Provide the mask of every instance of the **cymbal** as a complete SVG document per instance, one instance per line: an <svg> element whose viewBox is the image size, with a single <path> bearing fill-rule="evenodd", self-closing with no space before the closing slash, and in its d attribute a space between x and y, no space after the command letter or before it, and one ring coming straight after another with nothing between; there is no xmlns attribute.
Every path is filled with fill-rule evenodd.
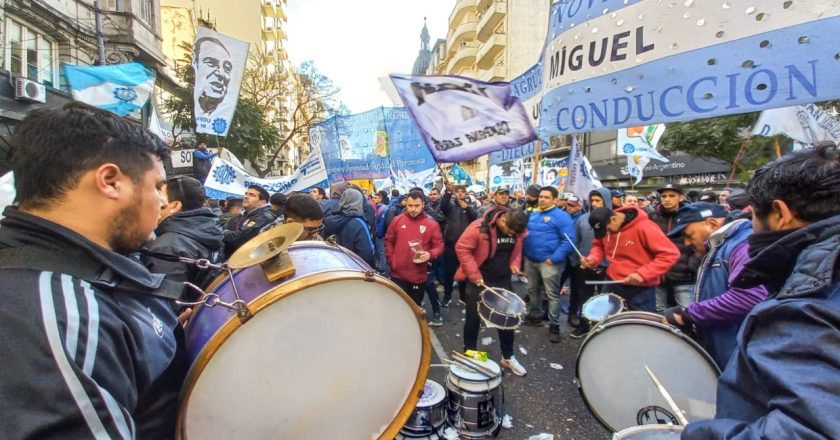
<svg viewBox="0 0 840 440"><path fill-rule="evenodd" d="M239 269L252 266L263 262L279 254L284 251L293 243L298 239L303 232L303 225L300 223L287 223L275 227L255 237L247 242L231 255L227 262L228 266L233 269Z"/></svg>

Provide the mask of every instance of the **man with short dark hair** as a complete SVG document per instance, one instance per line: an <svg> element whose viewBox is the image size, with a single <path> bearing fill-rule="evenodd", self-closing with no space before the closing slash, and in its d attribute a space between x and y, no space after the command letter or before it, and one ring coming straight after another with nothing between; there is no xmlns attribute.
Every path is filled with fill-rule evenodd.
<svg viewBox="0 0 840 440"><path fill-rule="evenodd" d="M446 227L444 233L444 289L443 306L447 307L451 302L454 285L454 277L460 264L455 251L455 245L469 224L477 218L477 210L469 205L466 199L466 188L460 185L456 186L445 180L446 189L441 202L441 211L444 215L446 220ZM462 283L458 283L459 299L463 300L465 293L465 287Z"/></svg>
<svg viewBox="0 0 840 440"><path fill-rule="evenodd" d="M246 191L243 200L243 205L244 213L237 218L231 219L232 226L225 231L224 236L225 250L225 254L228 258L241 246L256 236L260 232L262 228L273 222L276 218L269 203L270 197L268 191L258 185L250 185Z"/></svg>
<svg viewBox="0 0 840 440"><path fill-rule="evenodd" d="M297 240L321 240L320 234L323 230L323 212L318 202L310 196L300 193L290 195L286 202L284 223L301 223L304 229L301 235Z"/></svg>
<svg viewBox="0 0 840 440"><path fill-rule="evenodd" d="M233 227L233 222L229 221L240 216L242 212L242 204L243 200L239 198L229 198L226 203L226 211L221 215L219 219L219 223L227 230Z"/></svg>
<svg viewBox="0 0 840 440"><path fill-rule="evenodd" d="M526 325L542 325L542 297L543 293L548 297L549 341L555 343L560 342L561 338L559 329L560 309L560 288L559 281L562 276L569 253L573 251L571 241L575 240L574 224L568 213L556 207L555 200L558 195L557 189L548 185L540 190L538 209L530 213L528 224L528 235L524 243L525 267L528 281L529 313L524 320Z"/></svg>
<svg viewBox="0 0 840 440"><path fill-rule="evenodd" d="M217 153L209 150L204 142L198 144L196 149L193 153L193 171L197 180L203 184L205 181L212 167L212 161L217 155Z"/></svg>
<svg viewBox="0 0 840 440"><path fill-rule="evenodd" d="M320 202L326 199L326 193L324 189L325 188L318 187L314 187L310 189L309 193L312 198L318 202Z"/></svg>
<svg viewBox="0 0 840 440"><path fill-rule="evenodd" d="M718 383L715 420L691 422L682 434L684 440L701 440L762 438L769 439L840 439L840 400L837 396L837 378L840 374L840 277L837 264L840 248L840 153L832 143L825 143L789 154L757 170L748 187L750 205L754 214L753 225L755 233L748 238L750 258L732 284L740 289L762 285L767 287L769 298L755 306L747 315L738 333L738 344Z"/></svg>
<svg viewBox="0 0 840 440"><path fill-rule="evenodd" d="M512 275L520 273L522 246L528 219L524 211L500 207L482 218L471 223L456 244L456 252L461 265L456 276L457 280L468 284L466 289L465 306L466 313L463 338L465 351L477 349L480 320L478 313L479 298L484 286L494 287L513 291L512 282ZM501 366L510 370L518 376L525 376L526 370L517 360L514 355L514 331L498 329L498 333L502 355Z"/></svg>
<svg viewBox="0 0 840 440"><path fill-rule="evenodd" d="M149 241L167 202L162 190L167 183L163 164L171 152L156 135L111 113L75 101L59 108L53 107L33 110L16 126L12 161L19 207L6 207L0 229L0 358L0 407L4 408L0 437L8 439L45 438L137 438L164 439L174 437L179 395L188 366L181 326L168 301L156 295L179 294L183 287L149 271L130 255Z"/></svg>
<svg viewBox="0 0 840 440"><path fill-rule="evenodd" d="M279 192L278 193L272 194L269 200L271 207L272 212L274 213L277 218L284 216L285 210L285 205L287 201L288 197L287 195Z"/></svg>
<svg viewBox="0 0 840 440"><path fill-rule="evenodd" d="M672 304L685 308L694 300L694 286L699 265L699 259L695 255L692 249L684 244L681 237L671 237L672 242L679 250L681 255L676 264L666 273L656 291L656 311L661 313ZM687 204L683 188L675 184L667 184L656 190L660 195L661 203L650 217L667 236L675 228L677 223L676 218L678 210Z"/></svg>

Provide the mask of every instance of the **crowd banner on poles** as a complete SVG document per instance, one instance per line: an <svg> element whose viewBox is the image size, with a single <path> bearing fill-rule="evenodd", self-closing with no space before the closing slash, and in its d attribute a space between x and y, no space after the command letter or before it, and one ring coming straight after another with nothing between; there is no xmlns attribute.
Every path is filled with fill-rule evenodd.
<svg viewBox="0 0 840 440"><path fill-rule="evenodd" d="M569 167L568 157L557 159L543 159L540 161L539 172L539 178L537 182L541 186L552 186L559 189L564 188L567 183L569 174L568 165Z"/></svg>
<svg viewBox="0 0 840 440"><path fill-rule="evenodd" d="M643 126L622 128L618 129L617 135L618 153L627 157L627 168L630 174L635 180L634 185L642 181L645 166L653 159L663 162L669 162L669 160L658 152L656 148L660 139L664 133L666 128L665 124L654 124Z"/></svg>
<svg viewBox="0 0 840 440"><path fill-rule="evenodd" d="M781 134L788 136L796 142L795 149L821 141L832 141L836 144L840 144L840 122L825 111L813 104L808 104L764 111L759 118L752 133L753 135L770 136Z"/></svg>
<svg viewBox="0 0 840 440"><path fill-rule="evenodd" d="M587 198L591 191L602 187L601 183L598 179L591 165L579 145L576 136L573 136L569 157L568 178L566 184L565 191L573 193L582 198Z"/></svg>
<svg viewBox="0 0 840 440"><path fill-rule="evenodd" d="M402 108L388 108L384 107L353 115L333 117L308 129L312 149L321 149L330 182L364 179L385 179L397 172L404 176L422 172L427 173L437 165L424 143L408 112Z"/></svg>
<svg viewBox="0 0 840 440"><path fill-rule="evenodd" d="M104 66L77 66L65 64L63 68L74 100L80 101L99 108L110 111L122 117L128 116L139 119L142 107L146 104L150 97L155 83L155 73L138 62Z"/></svg>
<svg viewBox="0 0 840 440"><path fill-rule="evenodd" d="M611 129L748 112L840 98L840 77L837 73L836 29L840 26L840 2L782 1L744 3L713 0L663 1L656 0L588 2L573 0L555 3L552 8L548 40L542 55L543 89L539 134L541 138L549 135Z"/></svg>
<svg viewBox="0 0 840 440"><path fill-rule="evenodd" d="M205 133L218 136L226 136L230 127L238 101L243 74L248 60L249 43L235 39L207 28L199 27L193 47L193 67L195 71L194 98L194 112L197 133Z"/></svg>
<svg viewBox="0 0 840 440"><path fill-rule="evenodd" d="M393 82L402 100L418 127L422 137L437 162L453 162L472 159L501 149L518 147L536 139L535 131L520 100L513 93L509 83L489 83L459 76L412 76L390 75Z"/></svg>
<svg viewBox="0 0 840 440"><path fill-rule="evenodd" d="M220 199L231 197L242 197L249 185L260 185L270 193L290 193L296 191L306 191L314 186L327 187L327 175L319 149L315 150L303 161L294 174L290 176L271 178L261 178L249 175L246 171L230 162L219 157L214 158L211 169L205 182L205 192L208 197Z"/></svg>
<svg viewBox="0 0 840 440"><path fill-rule="evenodd" d="M532 164L528 163L521 159L514 160L490 165L490 190L494 191L501 186L507 186L512 190L524 190L530 182Z"/></svg>

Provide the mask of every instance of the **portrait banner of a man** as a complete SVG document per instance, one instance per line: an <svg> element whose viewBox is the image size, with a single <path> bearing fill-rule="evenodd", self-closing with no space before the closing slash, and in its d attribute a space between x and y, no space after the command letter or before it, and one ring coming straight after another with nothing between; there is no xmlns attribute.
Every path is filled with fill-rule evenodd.
<svg viewBox="0 0 840 440"><path fill-rule="evenodd" d="M237 105L242 77L247 62L249 43L235 39L206 28L199 28L193 47L193 66L195 73L194 95L196 128L196 133L204 133L220 136L226 136Z"/></svg>

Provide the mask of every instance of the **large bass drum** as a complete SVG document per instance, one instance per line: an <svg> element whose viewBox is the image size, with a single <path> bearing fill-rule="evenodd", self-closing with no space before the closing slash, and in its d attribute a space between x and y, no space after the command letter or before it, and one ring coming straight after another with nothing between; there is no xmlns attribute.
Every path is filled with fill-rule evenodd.
<svg viewBox="0 0 840 440"><path fill-rule="evenodd" d="M614 433L633 426L651 424L669 424L676 425L680 422L652 381L644 367L648 366L672 397L689 422L714 418L719 371L711 357L695 342L674 327L663 323L661 315L638 311L631 311L612 316L604 320L590 332L580 349L577 360L576 380L581 394L586 404L599 421Z"/></svg>
<svg viewBox="0 0 840 440"><path fill-rule="evenodd" d="M290 245L287 255L294 267L295 274L274 282L269 281L262 265L250 266L232 273L235 283L225 276L215 281L211 290L225 302L233 302L235 285L240 299L245 301L252 316L243 323L235 312L226 307L197 307L187 329L186 344L192 363L182 394L177 433L179 439L393 439L411 414L422 392L431 356L428 329L412 300L394 284L378 275L360 258L340 247L320 242L304 241Z"/></svg>

